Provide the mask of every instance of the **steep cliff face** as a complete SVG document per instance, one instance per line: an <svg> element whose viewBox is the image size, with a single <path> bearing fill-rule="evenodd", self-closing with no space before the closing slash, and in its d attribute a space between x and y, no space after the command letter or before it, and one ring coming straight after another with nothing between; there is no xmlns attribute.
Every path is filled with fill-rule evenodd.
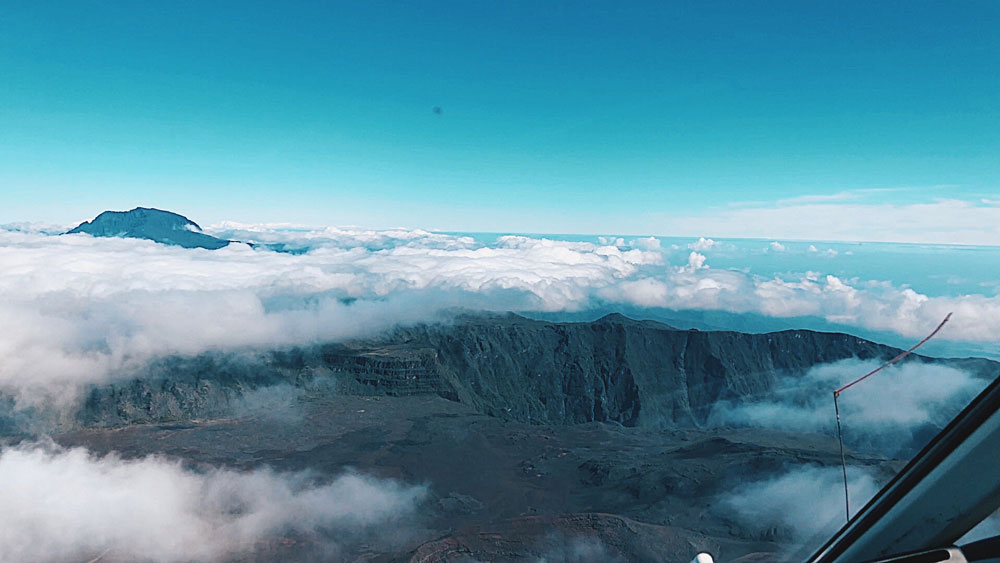
<svg viewBox="0 0 1000 563"><path fill-rule="evenodd" d="M588 323L551 323L509 315L463 317L450 324L427 325L398 329L373 340L241 356L219 354L159 360L134 381L92 389L78 419L85 425L112 426L151 421L219 416L239 405L242 397L252 390L282 385L314 393L409 395L434 394L472 406L481 413L519 421L554 424L612 421L627 426L700 426L717 401L766 394L779 378L798 376L814 365L850 358L887 360L900 350L845 334L790 331L765 334L750 334L722 331L681 331L659 323L631 320L616 314ZM939 360L916 357L912 361L941 362L987 378L1000 375L1000 364L985 359Z"/></svg>
<svg viewBox="0 0 1000 563"><path fill-rule="evenodd" d="M440 378L434 350L394 345L366 348L327 345L307 348L251 353L207 353L194 357L165 357L152 362L134 377L122 382L89 388L75 420L81 426L111 427L154 422L219 418L242 414L248 407L249 395L257 408L266 408L271 399L286 400L289 395L324 395L328 394L404 396L415 395L436 395L455 400L455 394Z"/></svg>
<svg viewBox="0 0 1000 563"><path fill-rule="evenodd" d="M282 385L304 386L311 378L299 376L307 372L295 368L306 363L319 365L315 359L305 362L303 353L265 354L232 354L208 353L193 357L165 357L152 362L136 377L125 382L93 387L88 392L76 418L83 426L122 426L130 424L221 417L230 414L239 407L242 398L254 390Z"/></svg>
<svg viewBox="0 0 1000 563"><path fill-rule="evenodd" d="M691 426L701 424L717 400L765 394L780 377L795 377L814 365L855 357L861 359L889 359L900 350L844 334L797 331L757 334L722 331L682 331L657 323L633 321L617 314L589 323L548 323L516 317L469 319L453 326L425 326L397 333L394 338L404 338L414 345L436 349L441 375L455 390L460 399L485 413L523 421L564 424L594 421L615 421L627 426L658 424ZM968 360L964 367L986 376L999 372L997 363L981 360Z"/></svg>

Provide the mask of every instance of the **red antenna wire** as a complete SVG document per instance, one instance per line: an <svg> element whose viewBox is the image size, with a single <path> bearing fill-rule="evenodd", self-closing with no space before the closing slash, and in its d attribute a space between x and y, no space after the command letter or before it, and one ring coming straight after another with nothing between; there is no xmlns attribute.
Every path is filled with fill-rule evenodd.
<svg viewBox="0 0 1000 563"><path fill-rule="evenodd" d="M951 318L952 312L948 314L935 330L922 340L907 350L901 353L892 359L861 377L855 380L850 382L834 391L834 395L837 396L847 389L875 374L883 369L896 363L909 355L939 333L939 332Z"/></svg>
<svg viewBox="0 0 1000 563"><path fill-rule="evenodd" d="M848 522L850 519L850 509L848 489L848 483L846 471L846 461L843 442L841 424L841 419L839 409L838 398L842 392L872 376L889 366L893 365L908 356L935 336L945 325L950 319L953 313L948 313L939 325L927 336L922 340L907 350L859 378L852 381L833 391L833 395L836 417L838 438L840 447L845 495L845 508Z"/></svg>

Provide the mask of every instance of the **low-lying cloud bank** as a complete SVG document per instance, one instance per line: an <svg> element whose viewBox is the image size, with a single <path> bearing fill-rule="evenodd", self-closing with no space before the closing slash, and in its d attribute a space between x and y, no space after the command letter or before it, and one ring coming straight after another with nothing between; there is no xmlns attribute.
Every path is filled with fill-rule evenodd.
<svg viewBox="0 0 1000 563"><path fill-rule="evenodd" d="M760 539L776 540L785 545L784 552L792 556L786 560L800 560L809 556L843 526L846 520L842 468L804 464L790 466L777 474L744 483L718 498L714 510ZM852 516L862 509L886 483L887 479L879 479L864 468L849 467L847 473L851 512ZM995 513L967 532L956 544L962 545L1000 534L1000 513Z"/></svg>
<svg viewBox="0 0 1000 563"><path fill-rule="evenodd" d="M845 523L845 511L842 468L802 465L790 467L782 473L764 479L743 484L720 498L716 508L745 529L755 533L760 539L783 540L797 546L817 547ZM881 487L870 474L852 466L847 472L852 510L855 512L865 505Z"/></svg>
<svg viewBox="0 0 1000 563"><path fill-rule="evenodd" d="M216 469L201 473L183 468L178 462L155 456L126 461L112 455L97 458L81 448L65 450L51 444L33 443L0 451L0 549L0 561L83 561L108 553L116 560L171 561L215 561L291 537L307 542L328 557L335 556L343 546L343 538L390 542L404 539L427 489L349 472L327 482L316 482L308 473L282 474L263 469L247 472Z"/></svg>
<svg viewBox="0 0 1000 563"><path fill-rule="evenodd" d="M309 253L295 255L257 249L238 243L216 251L182 249L134 239L95 238L85 235L50 236L34 233L0 232L0 358L0 389L26 399L61 397L74 385L103 382L157 355L242 347L302 344L361 336L395 324L431 320L437 311L455 307L492 310L561 310L579 307L588 301L592 289L635 275L641 265L663 263L659 252L521 237L503 237L495 245L471 247L465 238L416 232L358 233L320 240Z"/></svg>
<svg viewBox="0 0 1000 563"><path fill-rule="evenodd" d="M1000 298L977 295L954 298L927 297L912 289L813 273L769 279L739 271L712 269L710 253L717 243L704 238L685 248L662 248L656 239L609 239L585 242L508 235L486 243L469 237L409 230L373 231L342 229L305 230L229 224L207 229L218 236L255 242L295 251L288 254L237 243L216 251L181 249L133 239L95 238L85 235L54 236L29 229L0 231L0 390L26 400L72 396L67 390L79 385L104 382L158 355L245 347L302 344L362 336L396 324L432 320L439 311L460 306L474 310L569 311L612 305L749 312L779 317L818 316L836 322L921 337L952 309L956 316L939 338L993 342L1000 333Z"/></svg>
<svg viewBox="0 0 1000 563"><path fill-rule="evenodd" d="M845 442L854 449L905 458L913 455L983 389L988 382L955 368L931 364L910 362L887 368L856 387L843 392L839 401ZM709 424L716 426L745 426L770 428L798 432L811 432L834 435L836 422L832 399L832 390L874 369L879 363L853 359L814 367L800 377L786 377L777 382L776 388L766 396L736 401L724 401L716 404L709 416Z"/></svg>

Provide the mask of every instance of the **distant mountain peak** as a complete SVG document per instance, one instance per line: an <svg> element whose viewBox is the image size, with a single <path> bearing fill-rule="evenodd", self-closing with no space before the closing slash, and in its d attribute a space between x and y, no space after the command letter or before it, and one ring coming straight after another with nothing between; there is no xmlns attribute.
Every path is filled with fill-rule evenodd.
<svg viewBox="0 0 1000 563"><path fill-rule="evenodd" d="M97 237L137 238L187 248L202 248L214 250L227 246L230 241L204 234L198 224L180 214L153 208L137 207L128 211L104 211L91 221L85 221L66 234L85 233Z"/></svg>
<svg viewBox="0 0 1000 563"><path fill-rule="evenodd" d="M618 324L632 326L641 326L649 328L669 330L677 330L676 328L667 324L658 321L648 320L635 320L617 312L612 312L601 317L593 322L596 324Z"/></svg>
<svg viewBox="0 0 1000 563"><path fill-rule="evenodd" d="M605 315L596 320L597 323L620 323L624 324L629 323L635 323L638 322L620 313L616 312L612 312Z"/></svg>

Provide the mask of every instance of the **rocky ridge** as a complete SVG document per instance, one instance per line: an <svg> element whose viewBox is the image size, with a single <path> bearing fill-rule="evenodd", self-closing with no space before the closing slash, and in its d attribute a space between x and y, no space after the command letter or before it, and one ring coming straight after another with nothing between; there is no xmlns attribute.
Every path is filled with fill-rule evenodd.
<svg viewBox="0 0 1000 563"><path fill-rule="evenodd" d="M128 381L91 388L77 418L83 426L112 426L223 416L254 390L285 384L302 392L393 396L436 395L467 405L484 414L515 421L556 425L611 421L626 426L702 426L716 402L766 394L780 378L800 375L813 366L849 358L889 359L900 350L845 334L794 330L763 334L716 331L678 330L663 324L611 315L592 322L558 323L533 320L511 314L462 316L449 323L399 328L373 339L261 353L211 353L193 357L171 357L158 359ZM946 364L992 380L1000 373L1000 363L983 359L936 359L914 355L908 361Z"/></svg>

